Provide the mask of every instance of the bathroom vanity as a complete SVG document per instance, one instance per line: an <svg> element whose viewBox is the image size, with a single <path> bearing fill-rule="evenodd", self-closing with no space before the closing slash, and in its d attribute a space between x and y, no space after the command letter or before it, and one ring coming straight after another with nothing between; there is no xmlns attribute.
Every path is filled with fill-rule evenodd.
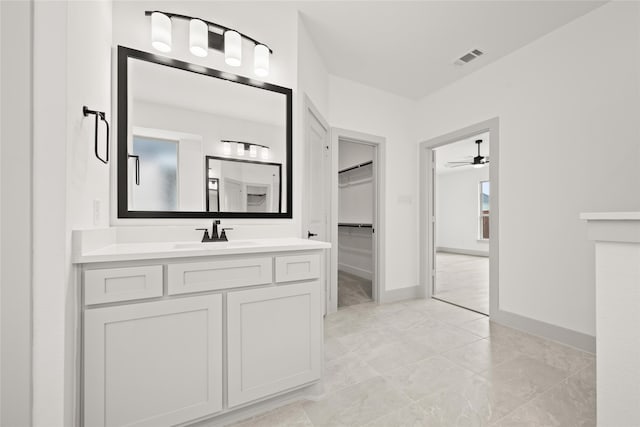
<svg viewBox="0 0 640 427"><path fill-rule="evenodd" d="M187 242L117 243L98 248L77 243L74 258L81 284L81 419L85 426L156 426L185 425L205 419L226 421L248 417L260 410L295 397L322 393L321 379L323 346L322 320L324 309L324 250L329 243L290 238L205 243Z"/></svg>

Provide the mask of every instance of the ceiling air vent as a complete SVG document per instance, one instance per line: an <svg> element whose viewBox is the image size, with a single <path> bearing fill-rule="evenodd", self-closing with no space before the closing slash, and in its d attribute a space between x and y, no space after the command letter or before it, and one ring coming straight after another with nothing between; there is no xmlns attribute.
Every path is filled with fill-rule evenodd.
<svg viewBox="0 0 640 427"><path fill-rule="evenodd" d="M464 65L472 61L483 54L483 52L477 49L473 49L475 50L470 51L454 61L455 66L456 65Z"/></svg>

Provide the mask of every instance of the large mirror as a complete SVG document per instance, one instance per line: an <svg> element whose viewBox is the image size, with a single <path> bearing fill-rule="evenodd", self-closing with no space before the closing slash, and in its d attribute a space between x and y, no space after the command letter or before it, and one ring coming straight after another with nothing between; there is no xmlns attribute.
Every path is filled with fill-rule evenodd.
<svg viewBox="0 0 640 427"><path fill-rule="evenodd" d="M291 184L292 168L292 93L290 89L124 47L118 47L118 216L122 218L180 218L197 217L232 218L292 218Z"/></svg>

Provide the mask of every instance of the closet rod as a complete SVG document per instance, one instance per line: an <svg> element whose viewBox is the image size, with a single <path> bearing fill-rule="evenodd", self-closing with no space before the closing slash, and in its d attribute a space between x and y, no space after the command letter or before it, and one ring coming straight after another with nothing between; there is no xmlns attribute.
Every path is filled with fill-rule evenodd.
<svg viewBox="0 0 640 427"><path fill-rule="evenodd" d="M338 223L338 226L340 227L344 227L363 228L371 228L373 227L372 224L360 223Z"/></svg>
<svg viewBox="0 0 640 427"><path fill-rule="evenodd" d="M344 169L339 171L338 173L341 173L356 169L369 165L373 163L373 161L369 161Z"/></svg>

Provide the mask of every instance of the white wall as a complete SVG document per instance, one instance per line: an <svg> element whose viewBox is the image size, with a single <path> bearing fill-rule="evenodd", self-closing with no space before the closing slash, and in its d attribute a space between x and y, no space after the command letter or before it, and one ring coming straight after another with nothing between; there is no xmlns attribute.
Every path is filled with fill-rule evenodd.
<svg viewBox="0 0 640 427"><path fill-rule="evenodd" d="M640 128L637 123L640 116L640 4L636 2L611 2L422 100L419 104L419 139L423 141L496 116L500 118L500 309L591 335L595 333L593 246L587 241L585 224L578 219L579 212L600 211L636 211L640 209Z"/></svg>
<svg viewBox="0 0 640 427"><path fill-rule="evenodd" d="M75 414L76 360L75 336L77 329L77 293L70 263L71 229L101 227L108 225L109 168L98 161L93 154L94 120L82 116L82 106L107 112L107 119L111 121L110 83L111 1L89 2L34 2L34 141L33 164L34 169L33 196L34 209L33 300L33 426L53 426L72 425ZM98 214L94 216L94 200L98 200Z"/></svg>
<svg viewBox="0 0 640 427"><path fill-rule="evenodd" d="M299 14L298 19L298 80L300 111L304 108L302 98L305 93L326 121L329 117L329 76L327 68L317 48L312 40L304 23L303 19Z"/></svg>
<svg viewBox="0 0 640 427"><path fill-rule="evenodd" d="M489 181L489 167L477 168L463 167L451 172L437 174L436 179L436 247L486 253L488 257L489 241L478 241L479 231L479 181Z"/></svg>
<svg viewBox="0 0 640 427"><path fill-rule="evenodd" d="M2 351L0 357L0 426L22 426L31 424L31 401L32 311L31 307L32 289L32 170L32 108L33 104L31 78L33 66L32 34L33 26L33 3L25 2L0 2L0 42L0 85L2 92L0 111L0 277L0 345Z"/></svg>
<svg viewBox="0 0 640 427"><path fill-rule="evenodd" d="M387 246L381 250L386 253L386 266L385 275L386 291L418 285L417 180L417 160L415 142L415 102L389 93L338 77L329 76L329 122L336 127L376 135L386 138L386 152L385 167L387 172L384 187L386 194L386 206L381 207L384 211L386 219L385 241Z"/></svg>

